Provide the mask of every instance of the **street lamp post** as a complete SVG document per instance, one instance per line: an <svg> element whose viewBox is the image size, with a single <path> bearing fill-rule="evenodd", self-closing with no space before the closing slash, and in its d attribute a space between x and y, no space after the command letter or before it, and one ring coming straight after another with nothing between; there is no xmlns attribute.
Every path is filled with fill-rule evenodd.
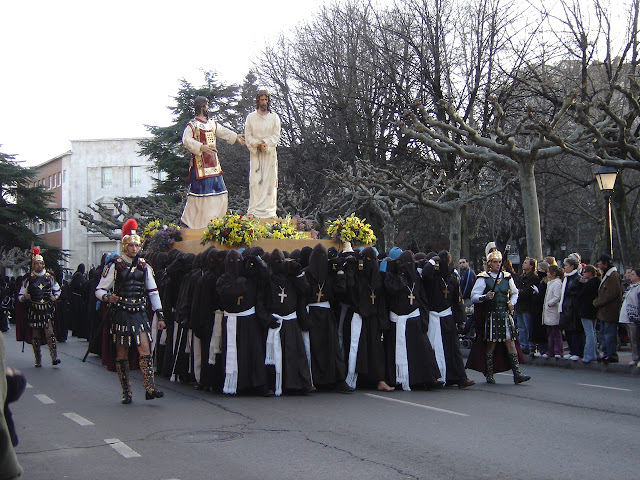
<svg viewBox="0 0 640 480"><path fill-rule="evenodd" d="M595 175L599 189L605 194L607 205L607 236L609 252L609 256L613 259L612 221L611 220L611 197L613 192L617 174L617 170L612 167L602 166Z"/></svg>

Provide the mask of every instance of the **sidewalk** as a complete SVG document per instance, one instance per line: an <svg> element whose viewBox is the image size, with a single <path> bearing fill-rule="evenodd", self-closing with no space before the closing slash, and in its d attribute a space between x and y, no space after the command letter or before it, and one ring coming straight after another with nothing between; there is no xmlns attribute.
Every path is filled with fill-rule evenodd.
<svg viewBox="0 0 640 480"><path fill-rule="evenodd" d="M640 376L640 368L636 365L627 365L632 359L631 348L630 344L619 347L618 355L619 359L618 363L611 363L607 364L595 361L585 364L580 361L575 361L564 359L534 357L533 355L525 355L525 363L530 365L558 367L568 369L593 370L608 373L614 373ZM568 348L565 348L565 352L568 352Z"/></svg>
<svg viewBox="0 0 640 480"><path fill-rule="evenodd" d="M606 373L611 373L640 376L640 368L637 364L632 366L627 364L632 360L631 348L629 344L621 347L618 352L619 362L615 363L606 364L595 361L585 364L580 361L575 361L563 359L535 357L532 355L525 355L525 364L539 366L553 367L569 369L590 370ZM469 353L468 349L461 348L462 355L466 359ZM565 352L569 352L565 342Z"/></svg>

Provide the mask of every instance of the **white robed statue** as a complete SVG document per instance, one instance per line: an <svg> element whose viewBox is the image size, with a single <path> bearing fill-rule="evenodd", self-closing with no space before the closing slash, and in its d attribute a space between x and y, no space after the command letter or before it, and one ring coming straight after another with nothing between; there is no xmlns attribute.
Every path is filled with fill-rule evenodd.
<svg viewBox="0 0 640 480"><path fill-rule="evenodd" d="M270 100L268 90L261 88L257 91L256 100L256 110L248 115L245 126L245 140L250 152L250 165L249 186L250 194L249 205L247 214L259 218L276 218L277 202L278 174L278 165L276 148L280 138L281 125L279 116L270 111Z"/></svg>

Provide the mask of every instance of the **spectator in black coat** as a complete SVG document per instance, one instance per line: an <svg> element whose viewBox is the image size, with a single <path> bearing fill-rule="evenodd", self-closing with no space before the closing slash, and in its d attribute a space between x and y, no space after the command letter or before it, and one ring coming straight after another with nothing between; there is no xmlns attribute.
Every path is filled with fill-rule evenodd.
<svg viewBox="0 0 640 480"><path fill-rule="evenodd" d="M577 297L577 313L582 323L586 339L582 361L584 364L598 359L596 334L595 327L597 315L597 308L593 306L593 301L597 296L600 283L600 271L592 265L587 265L583 271L583 277L579 280L583 285Z"/></svg>

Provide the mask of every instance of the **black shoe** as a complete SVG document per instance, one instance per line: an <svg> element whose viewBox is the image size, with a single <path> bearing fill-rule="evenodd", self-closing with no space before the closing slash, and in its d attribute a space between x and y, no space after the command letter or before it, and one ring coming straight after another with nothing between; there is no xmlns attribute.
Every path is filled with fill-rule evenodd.
<svg viewBox="0 0 640 480"><path fill-rule="evenodd" d="M523 354L526 355L530 354L531 352L529 348L523 348L522 351Z"/></svg>
<svg viewBox="0 0 640 480"><path fill-rule="evenodd" d="M471 379L466 378L465 380L458 383L458 388L461 389L462 389L475 385L475 382L470 380Z"/></svg>
<svg viewBox="0 0 640 480"><path fill-rule="evenodd" d="M531 377L527 375L521 374L519 375L514 375L514 382L515 384L519 384L527 381L531 379Z"/></svg>
<svg viewBox="0 0 640 480"><path fill-rule="evenodd" d="M202 385L198 383L197 382L194 386L194 389L197 390L202 390L206 388Z"/></svg>
<svg viewBox="0 0 640 480"><path fill-rule="evenodd" d="M336 391L340 393L344 393L348 394L352 393L355 389L351 387L345 382L342 382L337 386Z"/></svg>
<svg viewBox="0 0 640 480"><path fill-rule="evenodd" d="M57 365L61 363L61 360L59 358L55 358L57 359L52 360L52 365Z"/></svg>
<svg viewBox="0 0 640 480"><path fill-rule="evenodd" d="M121 401L122 404L130 404L132 403L132 399L131 394L124 394Z"/></svg>
<svg viewBox="0 0 640 480"><path fill-rule="evenodd" d="M152 392L145 391L145 399L147 400L151 400L155 398L162 398L164 395L164 393L156 389L153 389Z"/></svg>
<svg viewBox="0 0 640 480"><path fill-rule="evenodd" d="M263 390L262 395L264 397L274 397L275 395L274 391L271 389L267 387L266 386Z"/></svg>

